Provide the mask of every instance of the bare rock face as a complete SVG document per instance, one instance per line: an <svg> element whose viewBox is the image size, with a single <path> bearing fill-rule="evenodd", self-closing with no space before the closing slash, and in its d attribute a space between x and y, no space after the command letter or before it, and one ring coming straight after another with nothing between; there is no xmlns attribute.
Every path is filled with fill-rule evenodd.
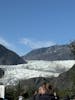
<svg viewBox="0 0 75 100"><path fill-rule="evenodd" d="M14 65L26 63L26 61L25 61L18 55L14 52L8 49L2 45L0 45L0 65Z"/></svg>
<svg viewBox="0 0 75 100"><path fill-rule="evenodd" d="M0 68L0 78L2 78L4 74L4 70Z"/></svg>
<svg viewBox="0 0 75 100"><path fill-rule="evenodd" d="M75 57L73 53L71 48L71 44L67 45L68 44L64 45L57 45L49 47L37 49L33 50L21 58L24 58L22 59L33 60L44 60L49 61L62 60L73 60Z"/></svg>

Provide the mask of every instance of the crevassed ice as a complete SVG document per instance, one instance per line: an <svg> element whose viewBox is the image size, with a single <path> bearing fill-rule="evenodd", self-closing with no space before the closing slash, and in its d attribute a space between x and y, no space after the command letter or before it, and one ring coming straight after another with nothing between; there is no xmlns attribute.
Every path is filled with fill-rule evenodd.
<svg viewBox="0 0 75 100"><path fill-rule="evenodd" d="M0 65L0 68L4 68L5 72L5 73L4 77L0 79L0 82L4 82L2 83L6 85L13 84L14 84L20 79L27 79L35 77L40 77L38 76L44 77L48 77L55 76L56 77L61 73L68 70L75 64L75 60L71 60L57 61L49 61L35 60L31 60L30 62L29 60L27 64L12 65Z"/></svg>

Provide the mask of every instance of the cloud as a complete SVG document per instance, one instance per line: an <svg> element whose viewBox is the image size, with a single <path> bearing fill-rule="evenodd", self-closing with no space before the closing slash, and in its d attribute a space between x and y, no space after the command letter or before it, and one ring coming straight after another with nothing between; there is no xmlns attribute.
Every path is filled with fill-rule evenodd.
<svg viewBox="0 0 75 100"><path fill-rule="evenodd" d="M37 41L26 38L23 38L21 41L21 43L31 48L32 49L34 49L44 47L48 47L54 45L56 43L49 41Z"/></svg>
<svg viewBox="0 0 75 100"><path fill-rule="evenodd" d="M11 44L9 43L4 39L0 37L0 44L1 44L9 48L10 46L11 48Z"/></svg>
<svg viewBox="0 0 75 100"><path fill-rule="evenodd" d="M4 38L0 37L0 44L1 44L9 49L16 51L16 49L15 45L14 45L6 40Z"/></svg>

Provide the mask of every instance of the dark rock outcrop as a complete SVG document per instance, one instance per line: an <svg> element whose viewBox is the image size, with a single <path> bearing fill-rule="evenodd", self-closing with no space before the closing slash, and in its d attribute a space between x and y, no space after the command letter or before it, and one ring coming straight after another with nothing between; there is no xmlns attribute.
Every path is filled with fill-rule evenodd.
<svg viewBox="0 0 75 100"><path fill-rule="evenodd" d="M4 71L1 67L0 69L0 78L2 78L4 74Z"/></svg>
<svg viewBox="0 0 75 100"><path fill-rule="evenodd" d="M0 43L0 65L14 65L26 63L26 61L25 61L19 56L14 52L8 49L2 45Z"/></svg>

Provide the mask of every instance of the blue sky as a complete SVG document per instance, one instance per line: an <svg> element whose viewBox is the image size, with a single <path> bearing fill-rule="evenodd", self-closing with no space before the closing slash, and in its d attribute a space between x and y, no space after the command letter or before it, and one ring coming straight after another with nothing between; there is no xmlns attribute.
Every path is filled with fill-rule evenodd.
<svg viewBox="0 0 75 100"><path fill-rule="evenodd" d="M0 0L0 43L4 45L10 49L13 50L20 55L24 55L25 54L31 50L37 48L49 46L56 44L64 44L69 42L75 39L75 0Z"/></svg>

